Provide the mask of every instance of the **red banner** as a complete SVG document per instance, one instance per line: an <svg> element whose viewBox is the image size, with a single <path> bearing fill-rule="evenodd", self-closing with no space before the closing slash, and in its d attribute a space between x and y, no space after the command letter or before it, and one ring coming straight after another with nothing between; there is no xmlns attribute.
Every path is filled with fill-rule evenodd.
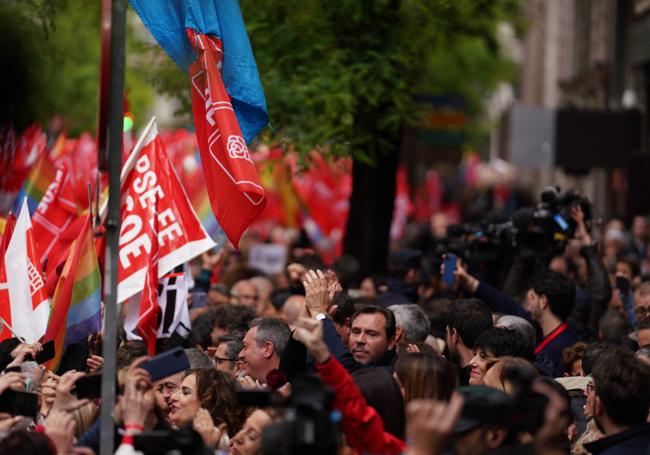
<svg viewBox="0 0 650 455"><path fill-rule="evenodd" d="M122 178L122 221L119 244L118 265L118 302L122 302L131 296L143 290L147 273L157 261L158 278L162 277L172 269L211 248L215 245L201 225L166 154L155 123L151 122L136 146L125 166L126 175Z"/></svg>
<svg viewBox="0 0 650 455"><path fill-rule="evenodd" d="M221 77L221 62L223 55L221 41L213 37L195 33L193 30L187 30L188 36L200 56L189 68L190 72L193 113L202 165L211 206L220 225L234 246L237 247L242 234L262 211L266 203L265 194L246 143L242 135L232 104Z"/></svg>
<svg viewBox="0 0 650 455"><path fill-rule="evenodd" d="M52 249L56 246L62 234L78 216L77 206L70 181L72 177L69 173L67 165L62 164L57 170L54 181L50 185L34 213L32 221L34 236L36 243L37 256L40 260L42 265L46 262Z"/></svg>

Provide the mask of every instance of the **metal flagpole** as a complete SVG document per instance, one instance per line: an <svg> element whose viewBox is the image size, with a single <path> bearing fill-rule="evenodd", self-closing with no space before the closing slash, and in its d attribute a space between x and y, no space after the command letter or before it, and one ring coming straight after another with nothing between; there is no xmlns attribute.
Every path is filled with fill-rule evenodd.
<svg viewBox="0 0 650 455"><path fill-rule="evenodd" d="M125 53L126 0L104 0L104 13L108 12L108 4L111 4L110 33L110 78L108 94L108 114L105 132L107 140L107 154L99 147L99 165L105 164L108 171L109 183L108 213L106 221L106 243L104 269L104 322L103 349L104 363L102 369L102 385L100 455L114 455L114 431L113 410L115 402L116 364L115 354L117 347L117 264L120 221L120 183L123 125ZM102 15L103 26L106 31L107 22L105 14ZM99 127L104 128L100 121Z"/></svg>

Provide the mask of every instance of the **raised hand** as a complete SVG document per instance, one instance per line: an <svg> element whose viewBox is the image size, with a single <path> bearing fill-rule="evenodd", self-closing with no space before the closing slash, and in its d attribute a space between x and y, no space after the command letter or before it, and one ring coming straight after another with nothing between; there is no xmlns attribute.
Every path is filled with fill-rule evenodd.
<svg viewBox="0 0 650 455"><path fill-rule="evenodd" d="M90 373L94 373L98 371L103 365L104 361L103 357L102 357L98 355L92 355L87 358L86 364L88 369L89 374Z"/></svg>
<svg viewBox="0 0 650 455"><path fill-rule="evenodd" d="M0 395L8 389L24 389L25 385L25 379L22 373L15 372L11 372L4 375L0 376Z"/></svg>
<svg viewBox="0 0 650 455"><path fill-rule="evenodd" d="M327 313L331 301L328 281L324 273L320 270L310 270L303 276L303 285L305 289L305 300L308 311L313 316L323 313Z"/></svg>
<svg viewBox="0 0 650 455"><path fill-rule="evenodd" d="M148 359L146 357L142 357L133 362L129 367L126 377L125 384L125 393L121 400L122 416L127 434L135 434L143 431L146 420L154 405L154 395L150 392L153 386L148 372L139 366Z"/></svg>
<svg viewBox="0 0 650 455"><path fill-rule="evenodd" d="M295 323L296 328L293 335L295 339L303 343L314 357L318 363L324 363L329 359L330 355L329 349L323 339L323 329L321 321L308 318L299 318Z"/></svg>
<svg viewBox="0 0 650 455"><path fill-rule="evenodd" d="M44 422L45 429L45 433L52 441L56 447L58 454L69 454L72 448L74 435L75 425L74 421L68 412L58 410L51 412Z"/></svg>
<svg viewBox="0 0 650 455"><path fill-rule="evenodd" d="M76 381L85 375L83 372L69 371L60 377L55 390L55 395L50 414L57 412L68 412L78 408L89 402L85 399L79 400L72 395L72 390Z"/></svg>
<svg viewBox="0 0 650 455"><path fill-rule="evenodd" d="M581 241L582 246L588 246L592 244L592 240L585 223L585 216L581 206L578 203L571 208L571 217L576 223L575 237Z"/></svg>
<svg viewBox="0 0 650 455"><path fill-rule="evenodd" d="M38 353L42 351L42 345L36 341L35 343L29 344L23 343L17 346L11 353L11 355L14 359L6 368L20 366L29 358L35 358Z"/></svg>
<svg viewBox="0 0 650 455"><path fill-rule="evenodd" d="M455 392L449 403L432 400L414 400L408 404L406 411L407 416L407 434L410 441L410 445L407 451L407 455L437 455L441 454L449 437L461 414L463 403L463 396Z"/></svg>
<svg viewBox="0 0 650 455"><path fill-rule="evenodd" d="M216 448L227 428L225 422L218 427L215 427L212 417L206 409L200 408L193 420L193 427L201 436L206 446L212 448Z"/></svg>

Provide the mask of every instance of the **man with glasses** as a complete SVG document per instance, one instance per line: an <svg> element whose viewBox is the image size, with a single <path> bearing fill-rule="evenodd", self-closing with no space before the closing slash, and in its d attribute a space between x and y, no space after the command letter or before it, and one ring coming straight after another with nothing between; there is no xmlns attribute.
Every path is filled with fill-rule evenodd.
<svg viewBox="0 0 650 455"><path fill-rule="evenodd" d="M183 373L179 373L165 378L155 384L154 393L156 404L166 415L168 410L172 395L176 392L182 380Z"/></svg>
<svg viewBox="0 0 650 455"><path fill-rule="evenodd" d="M634 297L634 309L637 323L639 323L646 319L650 316L650 282L643 282L636 291Z"/></svg>
<svg viewBox="0 0 650 455"><path fill-rule="evenodd" d="M220 371L226 372L236 376L242 371L242 362L239 358L239 354L243 348L243 344L242 337L237 335L226 335L218 338L217 348L213 359L215 363L215 368Z"/></svg>
<svg viewBox="0 0 650 455"><path fill-rule="evenodd" d="M600 356L593 370L593 381L588 384L586 392L587 398L586 411L591 413L599 430L606 436L583 446L593 455L604 454L646 454L650 444L650 425L646 423L650 404L650 367L637 359L633 353L618 347L610 350Z"/></svg>

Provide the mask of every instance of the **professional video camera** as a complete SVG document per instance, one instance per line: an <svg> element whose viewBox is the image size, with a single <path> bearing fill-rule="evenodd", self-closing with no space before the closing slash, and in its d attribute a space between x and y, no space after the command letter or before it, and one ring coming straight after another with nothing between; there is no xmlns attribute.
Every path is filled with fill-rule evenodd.
<svg viewBox="0 0 650 455"><path fill-rule="evenodd" d="M539 203L534 207L523 208L514 212L510 220L496 219L488 219L479 224L468 224L461 226L449 226L448 233L447 251L453 252L461 257L469 264L475 264L479 262L488 262L500 258L504 253L513 252L524 257L551 257L564 251L567 241L575 235L576 224L571 215L572 210L577 204L581 207L585 217L585 224L589 230L591 226L591 206L588 200L572 189L562 193L558 186L548 186L542 190Z"/></svg>
<svg viewBox="0 0 650 455"><path fill-rule="evenodd" d="M337 453L342 439L338 426L340 414L332 410L334 393L330 388L325 386L318 378L306 376L292 382L292 393L288 399L282 399L270 392L258 391L238 391L238 402L245 406L285 408L284 418L281 422L272 424L264 430L262 451L263 455L295 454L326 455Z"/></svg>
<svg viewBox="0 0 650 455"><path fill-rule="evenodd" d="M500 284L505 277L515 256L546 263L554 256L563 253L567 243L575 234L576 224L571 215L573 207L579 205L583 211L587 228L591 228L591 206L588 200L573 190L562 192L558 186L548 186L543 189L540 196L540 201L536 206L523 208L515 211L510 219L500 216L490 216L482 222L460 225L449 225L446 240L437 244L433 255L439 257L447 253L452 253L461 258L470 272L481 280L493 284Z"/></svg>
<svg viewBox="0 0 650 455"><path fill-rule="evenodd" d="M573 237L577 226L571 215L574 206L580 206L584 214L587 229L591 229L591 206L588 200L580 195L576 190L570 189L563 193L558 186L547 186L542 190L539 203L536 207L520 209L512 215L513 226L516 230L516 234L518 254L524 257L540 256L549 258L563 252L569 239Z"/></svg>

